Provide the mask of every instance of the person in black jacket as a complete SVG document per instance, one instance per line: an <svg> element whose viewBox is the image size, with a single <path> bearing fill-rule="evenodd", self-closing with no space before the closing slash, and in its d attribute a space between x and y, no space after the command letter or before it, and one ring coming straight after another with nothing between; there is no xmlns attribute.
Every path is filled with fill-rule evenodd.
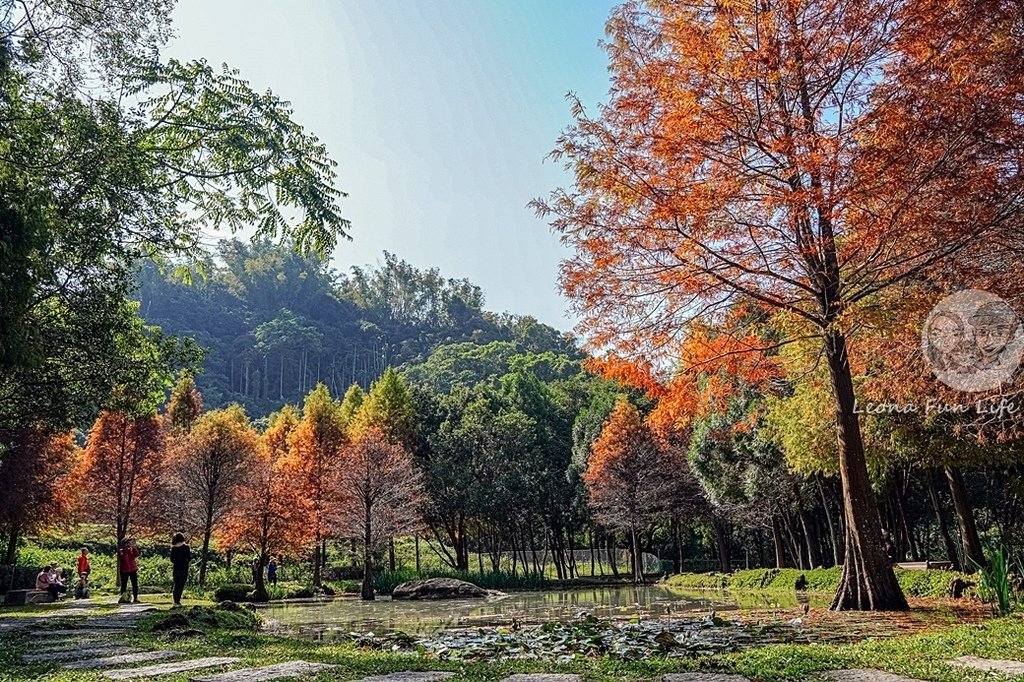
<svg viewBox="0 0 1024 682"><path fill-rule="evenodd" d="M179 532L173 535L170 556L172 565L173 587L173 606L181 606L181 599L187 580L191 559L190 547L186 544L184 535Z"/></svg>

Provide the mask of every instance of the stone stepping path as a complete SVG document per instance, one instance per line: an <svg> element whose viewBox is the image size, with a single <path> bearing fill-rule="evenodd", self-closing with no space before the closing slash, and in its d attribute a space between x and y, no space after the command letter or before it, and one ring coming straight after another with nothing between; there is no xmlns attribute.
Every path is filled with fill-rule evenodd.
<svg viewBox="0 0 1024 682"><path fill-rule="evenodd" d="M192 678L192 682L262 682L284 678L292 678L314 674L337 667L333 665L300 661L293 661L284 663L255 668L237 670L204 677Z"/></svg>
<svg viewBox="0 0 1024 682"><path fill-rule="evenodd" d="M358 682L435 682L449 678L456 674L453 672L425 672L408 671L368 677L357 681ZM559 677L557 676L545 676L541 675L531 677ZM523 677L525 676L513 676L511 677Z"/></svg>
<svg viewBox="0 0 1024 682"><path fill-rule="evenodd" d="M826 672L824 675L835 682L920 682L913 679L874 669L858 669L854 670L839 670Z"/></svg>
<svg viewBox="0 0 1024 682"><path fill-rule="evenodd" d="M75 648L48 651L40 653L26 654L22 656L23 662L30 664L57 661L65 661L103 656L110 656L124 654L131 650L117 644L104 644L91 647L76 646Z"/></svg>
<svg viewBox="0 0 1024 682"><path fill-rule="evenodd" d="M45 621L45 618L35 617L31 618L12 617L8 618L0 618L0 633L16 631L28 628L38 623Z"/></svg>
<svg viewBox="0 0 1024 682"><path fill-rule="evenodd" d="M750 682L747 678L740 675L730 674L708 673L679 673L677 674L666 674L663 678L663 682Z"/></svg>
<svg viewBox="0 0 1024 682"><path fill-rule="evenodd" d="M996 672L1011 676L1017 676L1024 675L1024 662L1009 660L1005 660L989 659L971 656L964 656L948 661L948 664L956 666L966 667L988 672Z"/></svg>
<svg viewBox="0 0 1024 682"><path fill-rule="evenodd" d="M94 658L70 663L65 665L65 669L81 670L112 667L129 664L135 664L180 657L184 654L180 652L171 650L150 651L130 653L106 657Z"/></svg>
<svg viewBox="0 0 1024 682"><path fill-rule="evenodd" d="M501 682L581 682L581 676L576 674L514 674L503 679Z"/></svg>
<svg viewBox="0 0 1024 682"><path fill-rule="evenodd" d="M27 634L33 637L74 637L84 639L94 639L101 636L105 638L110 635L127 632L126 628L122 627L120 628L104 628L102 633L91 632L87 629L65 629L43 630L38 629L32 630Z"/></svg>
<svg viewBox="0 0 1024 682"><path fill-rule="evenodd" d="M117 680L150 677L182 673L205 668L230 665L239 662L240 658L232 657L209 657L177 662L160 664L138 668L134 668L104 671L104 676L110 679Z"/></svg>

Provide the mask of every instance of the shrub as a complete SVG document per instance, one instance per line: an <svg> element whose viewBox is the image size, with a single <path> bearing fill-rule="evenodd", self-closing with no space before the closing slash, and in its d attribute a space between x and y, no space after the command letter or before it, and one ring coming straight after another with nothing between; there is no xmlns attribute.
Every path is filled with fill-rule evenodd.
<svg viewBox="0 0 1024 682"><path fill-rule="evenodd" d="M167 631L181 629L198 629L203 630L218 629L257 630L261 623L259 616L249 609L228 609L220 607L193 606L189 608L162 612L143 621L140 628L146 631Z"/></svg>
<svg viewBox="0 0 1024 682"><path fill-rule="evenodd" d="M8 588L16 590L23 589L30 589L34 587L36 575L42 567L37 568L30 566L11 566L5 565L0 567L0 591L6 591Z"/></svg>
<svg viewBox="0 0 1024 682"><path fill-rule="evenodd" d="M243 583L228 583L215 588L213 596L214 600L219 602L226 601L242 602L251 601L252 597L253 586Z"/></svg>
<svg viewBox="0 0 1024 682"><path fill-rule="evenodd" d="M842 567L809 570L789 569L755 569L740 571L730 574L711 573L707 574L682 574L671 576L665 580L664 584L681 588L719 590L725 589L759 591L779 591L792 592L798 589L810 592L831 593L838 589ZM966 577L960 574L947 571L929 570L904 570L896 568L896 576L906 596L929 598L943 598L947 596L951 579Z"/></svg>
<svg viewBox="0 0 1024 682"><path fill-rule="evenodd" d="M1006 552L998 547L991 555L986 566L979 567L978 593L981 600L992 605L999 615L1008 615L1013 607L1012 601L1013 593L1010 577L1010 564Z"/></svg>

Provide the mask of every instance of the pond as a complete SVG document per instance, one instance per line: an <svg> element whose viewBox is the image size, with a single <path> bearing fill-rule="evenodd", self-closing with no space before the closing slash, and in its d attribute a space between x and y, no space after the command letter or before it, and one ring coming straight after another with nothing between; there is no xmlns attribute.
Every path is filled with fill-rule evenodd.
<svg viewBox="0 0 1024 682"><path fill-rule="evenodd" d="M419 601L393 601L387 596L371 602L345 597L321 601L270 604L261 610L271 629L318 637L328 637L356 632L427 634L454 629L501 625L526 625L576 620L587 615L602 619L622 620L659 618L675 614L685 615L737 609L739 605L724 593L693 593L660 586L604 586L600 587L550 591L514 592L498 598Z"/></svg>

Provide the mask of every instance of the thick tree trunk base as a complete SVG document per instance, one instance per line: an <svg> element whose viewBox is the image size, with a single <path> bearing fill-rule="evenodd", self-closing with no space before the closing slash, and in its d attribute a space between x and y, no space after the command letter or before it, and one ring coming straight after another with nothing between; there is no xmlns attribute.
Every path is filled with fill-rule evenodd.
<svg viewBox="0 0 1024 682"><path fill-rule="evenodd" d="M833 610L906 611L908 606L889 560L882 550L882 535L875 502L873 498L857 414L855 410L855 397L844 337L837 331L826 333L826 349L836 402L836 410L840 476L842 485L846 538L845 542L846 554L839 588L832 606Z"/></svg>
<svg viewBox="0 0 1024 682"><path fill-rule="evenodd" d="M907 611L909 607L892 569L871 573L864 568L851 565L853 561L849 554L844 565L838 590L831 608L836 611L856 610L865 611Z"/></svg>
<svg viewBox="0 0 1024 682"><path fill-rule="evenodd" d="M369 563L370 559L368 557L364 566L364 573L361 588L361 599L367 601L375 600L374 582L371 568Z"/></svg>

